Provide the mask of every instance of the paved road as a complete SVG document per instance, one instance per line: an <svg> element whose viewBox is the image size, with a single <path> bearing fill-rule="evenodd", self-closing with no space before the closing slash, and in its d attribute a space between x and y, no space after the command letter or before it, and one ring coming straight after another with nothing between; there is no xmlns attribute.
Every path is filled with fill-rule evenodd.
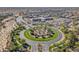
<svg viewBox="0 0 79 59"><path fill-rule="evenodd" d="M38 52L38 46L37 46L39 43L43 45L42 51L44 52L48 52L49 51L49 47L52 43L53 44L62 39L63 35L64 36L61 32L59 33L57 38L53 40L47 41L40 41L42 42L38 41L34 41L27 39L24 35L25 30L24 30L20 32L20 38L25 39L26 39L26 42L30 45L32 46L32 52Z"/></svg>
<svg viewBox="0 0 79 59"><path fill-rule="evenodd" d="M40 43L41 44L43 44L43 48L42 51L44 52L48 52L49 51L49 47L50 45L55 43L60 40L65 36L59 31L60 32L57 38L53 40L47 41L41 41L43 42L38 41L34 41L27 39L24 35L24 31L26 30L20 32L20 38L25 39L26 39L26 42L30 45L32 46L32 52L37 52L38 51L38 47L36 46ZM27 23L21 18L23 17L19 17L15 20L20 23L22 23L20 22Z"/></svg>

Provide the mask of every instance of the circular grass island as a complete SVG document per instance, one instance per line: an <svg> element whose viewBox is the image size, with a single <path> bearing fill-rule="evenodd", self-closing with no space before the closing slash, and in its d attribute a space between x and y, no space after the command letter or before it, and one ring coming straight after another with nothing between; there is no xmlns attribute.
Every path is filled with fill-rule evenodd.
<svg viewBox="0 0 79 59"><path fill-rule="evenodd" d="M35 41L48 41L56 39L58 37L59 33L55 28L48 27L44 25L42 26L38 25L40 26L36 26L32 28L28 29L24 32L24 35L27 39Z"/></svg>

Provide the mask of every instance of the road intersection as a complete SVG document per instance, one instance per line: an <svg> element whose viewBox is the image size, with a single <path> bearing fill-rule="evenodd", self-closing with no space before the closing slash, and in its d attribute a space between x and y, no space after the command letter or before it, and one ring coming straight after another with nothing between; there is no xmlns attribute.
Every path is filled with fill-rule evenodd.
<svg viewBox="0 0 79 59"><path fill-rule="evenodd" d="M32 52L38 52L38 46L36 45L41 44L43 45L42 51L44 52L48 52L49 51L49 47L50 45L55 43L62 39L64 35L59 31L58 37L56 39L48 41L34 41L26 38L24 35L25 30L24 30L20 32L20 38L22 39L26 39L26 43L32 46Z"/></svg>

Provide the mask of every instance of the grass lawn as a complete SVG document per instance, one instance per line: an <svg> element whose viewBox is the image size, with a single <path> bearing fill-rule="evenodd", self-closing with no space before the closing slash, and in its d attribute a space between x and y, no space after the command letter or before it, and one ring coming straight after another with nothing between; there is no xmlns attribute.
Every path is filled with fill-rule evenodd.
<svg viewBox="0 0 79 59"><path fill-rule="evenodd" d="M37 38L33 37L30 33L31 33L30 29L29 29L24 32L24 36L28 39L35 41L46 41L53 40L57 38L59 33L57 30L52 28L52 30L55 34L48 38Z"/></svg>

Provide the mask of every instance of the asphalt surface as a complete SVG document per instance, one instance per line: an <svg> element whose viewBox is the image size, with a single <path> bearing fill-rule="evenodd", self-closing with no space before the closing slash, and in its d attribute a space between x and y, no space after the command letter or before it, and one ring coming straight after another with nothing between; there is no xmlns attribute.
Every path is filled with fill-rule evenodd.
<svg viewBox="0 0 79 59"><path fill-rule="evenodd" d="M49 52L49 47L50 45L55 43L60 40L61 40L64 35L60 32L59 33L57 38L53 40L47 41L34 41L26 38L24 35L25 30L23 31L21 31L20 34L20 38L25 39L26 39L26 43L32 46L32 52L38 52L38 46L36 45L40 44L44 45L42 47L42 51L45 52Z"/></svg>
<svg viewBox="0 0 79 59"><path fill-rule="evenodd" d="M26 30L20 32L20 38L25 39L26 39L26 43L32 46L32 52L38 52L38 46L36 45L41 44L43 45L42 50L44 52L48 52L49 51L49 47L50 45L55 43L60 40L65 36L59 31L58 37L56 39L48 41L35 41L28 39L24 36L24 31ZM22 22L26 23L25 22L22 18L23 17L19 17L15 20L20 23Z"/></svg>

